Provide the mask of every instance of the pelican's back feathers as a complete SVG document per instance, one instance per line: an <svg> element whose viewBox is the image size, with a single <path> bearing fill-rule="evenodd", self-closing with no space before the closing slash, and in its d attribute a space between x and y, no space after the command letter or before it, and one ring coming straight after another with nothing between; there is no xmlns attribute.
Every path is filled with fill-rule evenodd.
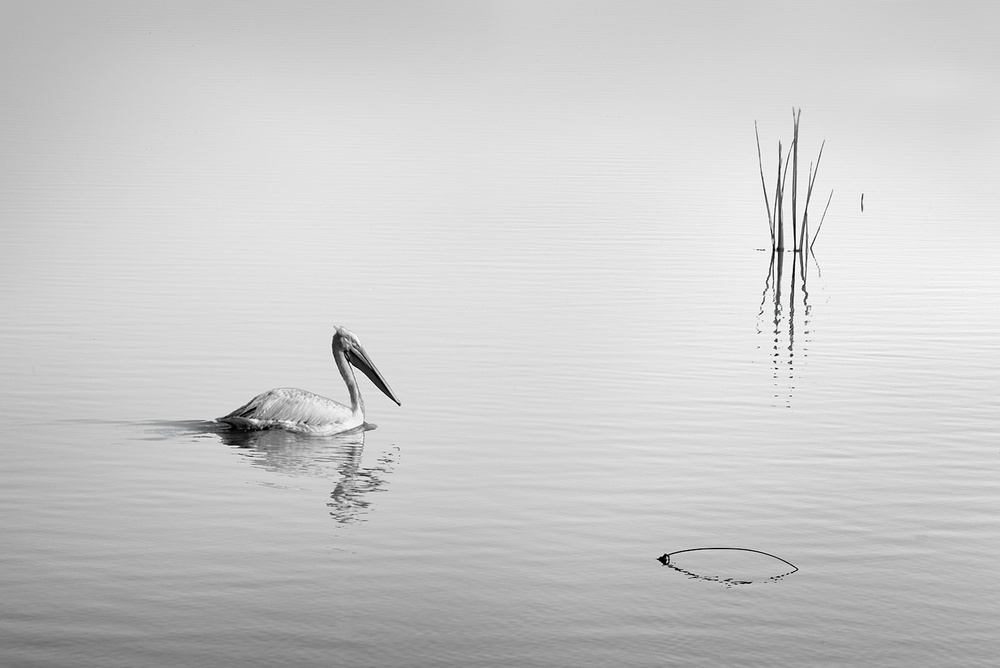
<svg viewBox="0 0 1000 668"><path fill-rule="evenodd" d="M254 397L251 401L218 420L242 429L257 429L280 428L307 433L316 433L325 432L334 428L338 431L363 424L363 415L354 416L350 407L308 391L295 388L277 388Z"/></svg>

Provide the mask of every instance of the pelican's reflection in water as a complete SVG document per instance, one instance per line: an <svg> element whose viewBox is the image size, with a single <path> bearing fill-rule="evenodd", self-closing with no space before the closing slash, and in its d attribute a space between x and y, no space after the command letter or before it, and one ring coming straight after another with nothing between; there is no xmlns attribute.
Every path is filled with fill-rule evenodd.
<svg viewBox="0 0 1000 668"><path fill-rule="evenodd" d="M398 447L383 453L368 468L362 465L366 431L374 427L366 425L353 431L326 437L300 435L283 430L249 431L230 430L220 432L223 442L232 447L254 465L271 472L297 477L308 477L336 481L327 503L332 518L338 523L345 524L360 522L373 504L368 494L384 489L398 457Z"/></svg>

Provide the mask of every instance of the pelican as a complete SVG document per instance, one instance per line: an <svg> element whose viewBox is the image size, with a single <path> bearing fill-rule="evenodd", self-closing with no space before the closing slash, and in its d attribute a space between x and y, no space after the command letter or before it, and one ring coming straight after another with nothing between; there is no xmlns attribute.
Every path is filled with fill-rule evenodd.
<svg viewBox="0 0 1000 668"><path fill-rule="evenodd" d="M314 393L294 388L277 388L261 394L217 421L244 430L284 429L293 432L318 435L332 435L362 426L365 422L364 403L351 365L359 369L387 396L398 405L402 405L365 351L357 335L338 325L332 338L332 353L349 393L351 405L345 405Z"/></svg>

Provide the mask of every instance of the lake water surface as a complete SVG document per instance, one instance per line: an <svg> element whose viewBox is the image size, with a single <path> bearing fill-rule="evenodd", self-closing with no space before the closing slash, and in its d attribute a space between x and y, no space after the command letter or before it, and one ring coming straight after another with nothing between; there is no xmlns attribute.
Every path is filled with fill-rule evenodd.
<svg viewBox="0 0 1000 668"><path fill-rule="evenodd" d="M866 4L790 15L789 7L693 9L671 3L464 3L99 5L11 3L1 10L4 99L0 103L0 414L4 422L0 494L0 664L16 666L347 665L380 666L988 666L1000 655L1000 444L1000 272L999 49L992 33L1000 18L990 7L954 11ZM398 408L361 377L371 431L329 438L227 432L211 421L271 387L295 386L347 400L328 346L335 323L354 330L403 403ZM753 121L758 121L770 182L778 139L788 146L792 104L803 107L801 173L827 140L809 218L818 222L831 187L835 195L806 268L787 252L777 281L759 179ZM667 568L656 557L707 546L757 550L678 553Z"/></svg>

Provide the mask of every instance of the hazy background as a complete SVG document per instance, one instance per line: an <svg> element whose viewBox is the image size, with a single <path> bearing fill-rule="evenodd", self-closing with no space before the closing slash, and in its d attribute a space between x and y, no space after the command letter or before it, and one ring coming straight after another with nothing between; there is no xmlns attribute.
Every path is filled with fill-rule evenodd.
<svg viewBox="0 0 1000 668"><path fill-rule="evenodd" d="M7 2L0 7L0 408L6 428L1 443L0 660L19 665L590 665L990 665L998 654L997 489L998 304L1000 9L988 3L686 4L657 2L77 3ZM353 328L403 403L397 408L362 378L369 419L380 427L355 440L226 435L207 423L270 387L293 386L346 400L328 349L333 323ZM810 220L816 225L831 189L835 193L806 273L788 255L776 290L753 133L757 120L770 189L777 141L789 145L792 106L802 108L800 179L826 139ZM695 555L688 571L755 583L730 587L685 576L654 561L662 553L713 545L759 549L793 562L800 571L774 582L785 565Z"/></svg>

